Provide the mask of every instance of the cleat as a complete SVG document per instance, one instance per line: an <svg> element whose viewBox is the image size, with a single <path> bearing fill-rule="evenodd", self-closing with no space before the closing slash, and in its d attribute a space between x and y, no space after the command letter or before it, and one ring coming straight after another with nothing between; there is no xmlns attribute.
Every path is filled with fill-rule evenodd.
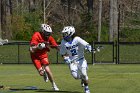
<svg viewBox="0 0 140 93"><path fill-rule="evenodd" d="M85 88L85 93L90 93L90 92L89 88Z"/></svg>
<svg viewBox="0 0 140 93"><path fill-rule="evenodd" d="M57 86L53 86L52 89L55 91L59 91L59 88Z"/></svg>

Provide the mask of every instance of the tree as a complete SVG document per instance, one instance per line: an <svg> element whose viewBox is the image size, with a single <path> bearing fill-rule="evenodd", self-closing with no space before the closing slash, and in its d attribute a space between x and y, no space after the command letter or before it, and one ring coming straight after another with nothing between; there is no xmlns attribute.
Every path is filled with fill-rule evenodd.
<svg viewBox="0 0 140 93"><path fill-rule="evenodd" d="M100 42L101 34L101 23L102 11L102 0L99 0L99 12L98 25L98 42Z"/></svg>
<svg viewBox="0 0 140 93"><path fill-rule="evenodd" d="M1 29L0 27L1 33L1 35L5 37L0 37L3 38L10 38L10 37L12 33L10 30L11 23L12 17L12 4L11 0L1 0L1 17L0 15L1 21L0 19L1 23L1 27L0 25Z"/></svg>
<svg viewBox="0 0 140 93"><path fill-rule="evenodd" d="M113 1L115 0L110 0L110 20L109 27L110 25L109 30L109 40L110 42L113 41Z"/></svg>
<svg viewBox="0 0 140 93"><path fill-rule="evenodd" d="M87 0L88 13L91 13L92 15L93 11L93 0Z"/></svg>
<svg viewBox="0 0 140 93"><path fill-rule="evenodd" d="M117 38L118 34L118 9L117 0L110 0L110 22L109 35L109 41L113 41Z"/></svg>
<svg viewBox="0 0 140 93"><path fill-rule="evenodd" d="M113 20L114 18L113 23L113 28L114 40L117 39L118 35L118 6L117 1L119 0L114 0L113 5L114 6L113 11L113 18L114 16Z"/></svg>
<svg viewBox="0 0 140 93"><path fill-rule="evenodd" d="M2 22L1 24L2 16L1 18L2 13L1 12L2 12L2 8L0 7L0 38L2 38ZM3 6L2 5L2 0L0 0L0 6Z"/></svg>

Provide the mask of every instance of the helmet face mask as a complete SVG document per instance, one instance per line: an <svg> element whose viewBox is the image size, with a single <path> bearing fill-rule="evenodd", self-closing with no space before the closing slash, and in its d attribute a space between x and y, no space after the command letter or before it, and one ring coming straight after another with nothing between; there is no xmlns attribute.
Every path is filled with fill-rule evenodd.
<svg viewBox="0 0 140 93"><path fill-rule="evenodd" d="M67 41L68 41L72 38L71 37L75 32L75 28L72 26L67 26L65 27L64 27L62 31L63 39Z"/></svg>
<svg viewBox="0 0 140 93"><path fill-rule="evenodd" d="M49 32L44 31L43 33L45 37L48 37L53 33Z"/></svg>
<svg viewBox="0 0 140 93"><path fill-rule="evenodd" d="M52 30L50 26L46 24L41 24L41 31L44 37L47 38L52 34Z"/></svg>
<svg viewBox="0 0 140 93"><path fill-rule="evenodd" d="M64 38L70 35L66 32L61 34L63 35L63 39Z"/></svg>

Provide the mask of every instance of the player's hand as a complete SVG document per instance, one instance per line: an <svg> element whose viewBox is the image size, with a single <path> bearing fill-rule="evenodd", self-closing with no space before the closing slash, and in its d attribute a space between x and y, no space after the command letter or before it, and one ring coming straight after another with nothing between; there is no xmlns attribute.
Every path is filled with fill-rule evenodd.
<svg viewBox="0 0 140 93"><path fill-rule="evenodd" d="M89 51L90 52L92 52L92 48L91 45L86 45L85 49Z"/></svg>
<svg viewBox="0 0 140 93"><path fill-rule="evenodd" d="M39 43L37 46L38 49L42 50L43 48L47 48L46 47L45 43Z"/></svg>
<svg viewBox="0 0 140 93"><path fill-rule="evenodd" d="M71 59L67 56L64 57L64 62L68 64L72 63L71 62Z"/></svg>

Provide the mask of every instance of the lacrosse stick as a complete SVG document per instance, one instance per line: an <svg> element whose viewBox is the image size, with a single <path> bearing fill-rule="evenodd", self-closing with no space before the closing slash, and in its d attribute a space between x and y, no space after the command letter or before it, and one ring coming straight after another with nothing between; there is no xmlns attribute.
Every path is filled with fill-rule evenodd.
<svg viewBox="0 0 140 93"><path fill-rule="evenodd" d="M49 44L51 43L44 41L46 42L41 42L43 43L47 46L45 47L49 47L47 48L52 47L57 47ZM58 45L57 48L58 51L60 49L60 45Z"/></svg>
<svg viewBox="0 0 140 93"><path fill-rule="evenodd" d="M1 38L0 43L0 45L4 45L4 44L8 43L8 39L4 39L3 41Z"/></svg>
<svg viewBox="0 0 140 93"><path fill-rule="evenodd" d="M98 46L97 48L93 48L92 51L93 53L100 52L100 50L104 48L103 46Z"/></svg>
<svg viewBox="0 0 140 93"><path fill-rule="evenodd" d="M44 73L43 77L45 82L48 82L48 75L45 69L45 66L42 66Z"/></svg>
<svg viewBox="0 0 140 93"><path fill-rule="evenodd" d="M101 49L105 49L104 48L103 46L99 46L93 50L94 55L96 52L100 52ZM94 61L93 64L94 66Z"/></svg>

